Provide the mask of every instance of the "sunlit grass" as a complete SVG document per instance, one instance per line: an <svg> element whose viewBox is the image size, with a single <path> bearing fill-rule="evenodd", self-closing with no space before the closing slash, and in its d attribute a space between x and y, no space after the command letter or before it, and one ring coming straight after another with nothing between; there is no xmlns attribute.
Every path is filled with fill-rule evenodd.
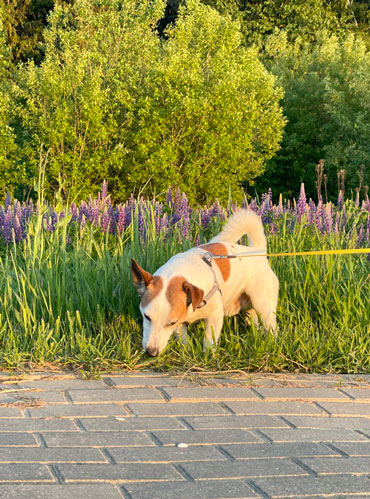
<svg viewBox="0 0 370 499"><path fill-rule="evenodd" d="M243 316L225 319L220 343L215 352L202 352L203 324L191 325L191 344L186 347L173 338L164 353L155 359L148 358L141 350L141 319L136 291L131 281L130 262L133 255L148 271L154 271L174 254L192 247L192 238L184 240L176 227L166 239L149 230L144 245L139 233L137 218L122 235L104 234L92 225L71 232L67 215L52 233L42 230L41 214L30 219L29 238L18 244L10 244L0 261L0 361L2 368L28 368L52 363L64 367L79 368L93 372L115 368L168 370L263 371L297 370L305 372L366 372L370 370L370 343L369 262L366 256L335 256L272 258L270 263L280 279L280 294L278 312L279 333L276 339L262 328L246 325ZM322 234L303 220L292 228L289 215L284 214L277 223L278 233L268 236L269 252L355 247L356 233ZM199 223L193 220L193 239L199 234L203 242L205 236ZM221 222L214 221L207 235L218 232Z"/></svg>

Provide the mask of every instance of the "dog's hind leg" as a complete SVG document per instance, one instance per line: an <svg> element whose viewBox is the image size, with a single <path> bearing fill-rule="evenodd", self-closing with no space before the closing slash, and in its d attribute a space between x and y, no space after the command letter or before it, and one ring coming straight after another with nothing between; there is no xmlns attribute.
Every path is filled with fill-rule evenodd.
<svg viewBox="0 0 370 499"><path fill-rule="evenodd" d="M187 330L187 328L185 324L181 324L176 328L175 333L176 337L180 340L180 342L184 344L184 345L188 345L189 343L189 336Z"/></svg>
<svg viewBox="0 0 370 499"><path fill-rule="evenodd" d="M206 319L206 327L204 340L203 345L204 352L209 348L214 348L218 341L222 329L224 316L223 311L216 315L211 316Z"/></svg>

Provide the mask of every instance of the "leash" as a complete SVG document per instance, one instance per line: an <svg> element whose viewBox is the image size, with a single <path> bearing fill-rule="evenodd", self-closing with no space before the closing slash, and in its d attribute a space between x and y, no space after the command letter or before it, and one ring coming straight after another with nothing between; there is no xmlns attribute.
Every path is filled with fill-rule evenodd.
<svg viewBox="0 0 370 499"><path fill-rule="evenodd" d="M340 255L359 254L363 254L370 253L370 248L360 248L358 249L350 249L328 250L305 251L295 252L289 252L273 253L269 254L265 252L263 254L259 251L253 251L246 253L241 253L230 255L215 255L211 253L208 253L208 258L215 259L228 259L246 257L276 257L299 256L308 256L331 255Z"/></svg>

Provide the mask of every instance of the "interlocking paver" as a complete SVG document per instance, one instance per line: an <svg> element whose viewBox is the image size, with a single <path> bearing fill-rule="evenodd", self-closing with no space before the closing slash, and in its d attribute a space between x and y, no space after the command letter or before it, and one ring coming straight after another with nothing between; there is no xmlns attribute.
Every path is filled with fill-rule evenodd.
<svg viewBox="0 0 370 499"><path fill-rule="evenodd" d="M78 403L99 403L104 402L108 403L117 402L125 403L142 401L146 403L153 402L163 402L163 398L157 390L149 388L131 388L125 389L107 388L100 390L71 390L69 394L73 402Z"/></svg>
<svg viewBox="0 0 370 499"><path fill-rule="evenodd" d="M346 454L350 456L369 456L370 458L370 441L366 442L335 442L335 447L337 448Z"/></svg>
<svg viewBox="0 0 370 499"><path fill-rule="evenodd" d="M202 446L183 448L166 446L164 447L147 447L141 448L137 447L131 448L110 448L109 453L117 463L132 463L136 462L140 463L151 462L156 462L160 463L169 462L208 461L223 461L228 458L215 448L208 446Z"/></svg>
<svg viewBox="0 0 370 499"><path fill-rule="evenodd" d="M42 435L49 447L96 447L129 446L137 446L154 445L145 434L137 432L89 432L71 433L55 432L53 433L43 433Z"/></svg>
<svg viewBox="0 0 370 499"><path fill-rule="evenodd" d="M58 464L57 466L63 478L67 481L90 481L101 480L122 482L131 481L157 480L161 481L168 480L185 480L182 476L173 466L166 464L134 463L136 464L119 464L115 465L107 464Z"/></svg>
<svg viewBox="0 0 370 499"><path fill-rule="evenodd" d="M109 404L79 404L57 405L52 405L45 407L28 409L29 413L32 418L49 418L72 417L96 417L119 416L123 416L127 414L123 406L113 403Z"/></svg>
<svg viewBox="0 0 370 499"><path fill-rule="evenodd" d="M271 497L358 497L370 495L370 377L318 376L290 375L256 375L235 379L184 379L158 375L135 374L122 376L112 375L97 381L85 381L69 375L64 378L49 375L47 379L10 378L0 385L0 472L0 496L7 499L80 498L173 498L181 494L185 497L205 499Z"/></svg>
<svg viewBox="0 0 370 499"><path fill-rule="evenodd" d="M192 445L204 445L208 444L216 445L225 443L252 443L261 442L260 438L246 430L232 429L234 430L209 430L197 431L181 430L157 431L153 432L156 438L164 445L175 445L183 442Z"/></svg>
<svg viewBox="0 0 370 499"><path fill-rule="evenodd" d="M251 459L251 460L231 462L204 462L200 465L197 463L185 463L181 465L191 477L196 480L201 479L240 478L251 478L265 476L294 475L294 476L307 475L307 472L301 467L289 460L265 459Z"/></svg>
<svg viewBox="0 0 370 499"><path fill-rule="evenodd" d="M22 413L21 410L15 407L1 407L0 405L0 418L13 418L22 417Z"/></svg>
<svg viewBox="0 0 370 499"><path fill-rule="evenodd" d="M281 498L290 497L295 498L305 496L312 496L317 494L326 495L343 494L342 497L346 494L353 493L361 493L370 492L370 480L364 477L350 475L336 476L308 477L283 477L257 478L252 481L257 485L267 494L271 497L277 497Z"/></svg>
<svg viewBox="0 0 370 499"><path fill-rule="evenodd" d="M72 499L122 499L122 496L118 488L110 484L105 484L95 483L93 484L52 484L48 485L38 484L22 484L8 485L0 484L0 497L6 499L65 499L66 497Z"/></svg>
<svg viewBox="0 0 370 499"><path fill-rule="evenodd" d="M0 447L0 463L9 462L7 463L18 462L50 463L63 462L67 463L70 462L106 463L107 459L103 455L98 449L90 448L57 448L31 447L27 448L11 447Z"/></svg>
<svg viewBox="0 0 370 499"><path fill-rule="evenodd" d="M211 402L187 403L174 403L166 402L159 404L128 404L128 406L132 411L132 412L138 416L181 416L204 415L224 415L229 412L219 404Z"/></svg>
<svg viewBox="0 0 370 499"><path fill-rule="evenodd" d="M84 427L88 431L130 431L134 430L138 431L169 430L184 429L184 424L174 418L164 417L126 417L114 418L108 417L110 418L102 418L96 419L92 418L80 419Z"/></svg>
<svg viewBox="0 0 370 499"><path fill-rule="evenodd" d="M338 441L344 441L359 442L369 440L364 436L350 429L334 428L325 428L327 429L320 428L316 429L306 428L300 428L298 429L264 429L263 433L269 437L274 442L321 442L325 441L329 442Z"/></svg>
<svg viewBox="0 0 370 499"><path fill-rule="evenodd" d="M40 389L44 391L51 390L68 390L81 389L85 390L90 389L104 389L106 385L103 381L95 380L69 379L61 379L57 380L49 379L42 379L34 381L21 381L16 384L21 388L31 388Z"/></svg>
<svg viewBox="0 0 370 499"><path fill-rule="evenodd" d="M293 399L300 400L310 400L314 401L327 400L348 400L348 397L343 393L335 389L325 388L299 388L291 387L287 388L283 387L256 387L255 390L268 400L273 400L282 399L289 400Z"/></svg>
<svg viewBox="0 0 370 499"><path fill-rule="evenodd" d="M324 412L315 405L307 402L299 402L287 401L279 402L257 401L245 402L227 401L227 406L238 415L258 415L256 414L265 415L267 414L272 415L314 415L323 414Z"/></svg>
<svg viewBox="0 0 370 499"><path fill-rule="evenodd" d="M229 414L228 416L205 416L193 417L189 416L184 419L196 430L209 429L242 429L265 428L285 428L289 425L277 417L264 415L256 416L255 415L249 416L238 416Z"/></svg>
<svg viewBox="0 0 370 499"><path fill-rule="evenodd" d="M342 391L346 393L351 397L356 400L366 400L370 402L370 389L368 388L350 388L344 387L346 388L342 388Z"/></svg>
<svg viewBox="0 0 370 499"><path fill-rule="evenodd" d="M0 446L34 446L38 445L36 440L34 436L30 433L18 432L0 432Z"/></svg>
<svg viewBox="0 0 370 499"><path fill-rule="evenodd" d="M35 464L31 463L23 464L14 463L10 464L1 463L0 470L0 482L14 482L41 481L54 482L54 479L49 470L46 466L39 464Z"/></svg>
<svg viewBox="0 0 370 499"><path fill-rule="evenodd" d="M370 459L367 457L352 457L348 458L342 457L328 457L324 458L305 458L301 461L318 474L344 474L348 473L359 474L370 474Z"/></svg>
<svg viewBox="0 0 370 499"><path fill-rule="evenodd" d="M343 403L327 402L321 402L321 406L334 416L344 416L342 415L351 416L356 416L354 417L362 416L366 416L370 417L370 403L350 402Z"/></svg>
<svg viewBox="0 0 370 499"><path fill-rule="evenodd" d="M363 429L370 430L370 418L360 417L320 417L298 416L287 416L286 419L287 420L296 426L300 428L341 428L356 429L360 430Z"/></svg>
<svg viewBox="0 0 370 499"><path fill-rule="evenodd" d="M247 388L241 387L227 387L223 388L219 387L194 387L184 388L180 387L178 388L165 388L164 390L170 400L175 402L190 401L210 401L214 400L218 401L223 400L223 401L230 400L258 400L257 395Z"/></svg>
<svg viewBox="0 0 370 499"><path fill-rule="evenodd" d="M19 392L14 394L10 394L6 393L2 394L0 393L0 404L4 403L9 404L22 402L26 404L36 400L42 402L50 404L56 403L60 404L68 402L62 392L52 391L26 391L24 392Z"/></svg>
<svg viewBox="0 0 370 499"><path fill-rule="evenodd" d="M240 444L222 445L222 448L235 459L268 458L295 458L317 456L338 456L337 452L322 443L300 442L299 443L269 444L262 444L244 445Z"/></svg>
<svg viewBox="0 0 370 499"><path fill-rule="evenodd" d="M250 499L259 497L246 482L245 480L207 480L194 483L188 482L171 482L151 484L144 483L140 484L125 484L124 487L130 494L133 499L173 499L176 497L182 497L194 499L226 499L237 498Z"/></svg>
<svg viewBox="0 0 370 499"><path fill-rule="evenodd" d="M51 431L64 432L69 431L73 432L77 431L77 428L73 421L64 419L38 419L24 418L22 419L5 419L0 422L0 428L2 432L36 432ZM0 445L2 445L1 442L1 436L0 439Z"/></svg>
<svg viewBox="0 0 370 499"><path fill-rule="evenodd" d="M113 376L105 378L107 381L118 388L141 387L152 387L181 386L181 387L189 385L191 383L187 380L181 380L180 378L176 378L164 376L129 376Z"/></svg>

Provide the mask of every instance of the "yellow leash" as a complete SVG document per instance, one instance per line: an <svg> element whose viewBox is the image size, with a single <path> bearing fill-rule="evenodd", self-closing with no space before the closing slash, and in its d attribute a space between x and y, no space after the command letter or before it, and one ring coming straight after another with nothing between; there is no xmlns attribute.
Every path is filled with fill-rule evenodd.
<svg viewBox="0 0 370 499"><path fill-rule="evenodd" d="M330 255L338 255L361 254L370 253L370 248L360 248L358 249L349 249L327 250L305 251L296 252L274 253L269 254L265 253L255 252L241 253L233 255L215 255L209 252L209 256L216 259L228 258L251 257L263 256L264 257L275 257L298 256L307 256Z"/></svg>

